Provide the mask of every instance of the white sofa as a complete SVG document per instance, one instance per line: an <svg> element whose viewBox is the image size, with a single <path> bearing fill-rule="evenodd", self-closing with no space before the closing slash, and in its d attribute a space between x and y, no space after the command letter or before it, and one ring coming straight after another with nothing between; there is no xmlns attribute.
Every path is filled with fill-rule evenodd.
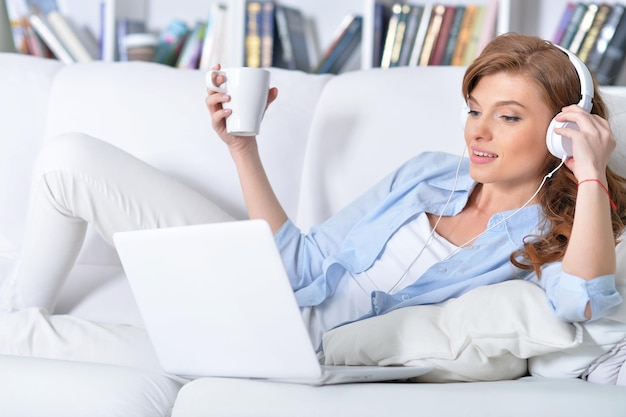
<svg viewBox="0 0 626 417"><path fill-rule="evenodd" d="M58 321L37 317L24 321L24 328L0 327L0 416L136 416L273 416L484 416L626 416L626 387L588 383L551 365L550 355L545 356L544 376L530 376L511 381L436 383L382 383L316 387L240 379L204 378L189 382L162 373L154 362L154 356L142 328L142 322L114 250L90 232L77 266L70 277L56 312ZM226 149L213 132L205 105L204 73L193 70L178 70L150 63L91 63L65 66L56 61L11 54L0 54L0 279L5 276L19 252L27 205L30 170L41 143L62 132L82 131L115 144L198 188L239 218L246 217L235 172ZM461 67L428 67L356 72L338 76L309 74L272 69L272 84L280 88L279 99L267 112L259 140L268 174L290 217L304 229L323 220L410 156L424 150L442 150L460 154L464 146L459 120ZM37 336L28 332L38 318L53 332L58 324L71 318L90 320L108 329L125 329L131 336L119 343L129 343L145 360L116 356L115 352L101 360L90 359L80 347L94 343L75 330L58 349L36 346ZM571 352L585 366L626 335L626 313L622 307L612 322L611 332L589 328L584 333L586 349ZM626 140L626 92L619 88L606 89L612 111L615 132ZM11 342L18 339L27 344L27 350L11 351ZM609 341L601 342L597 334L610 333ZM621 157L613 163L624 174Z"/></svg>

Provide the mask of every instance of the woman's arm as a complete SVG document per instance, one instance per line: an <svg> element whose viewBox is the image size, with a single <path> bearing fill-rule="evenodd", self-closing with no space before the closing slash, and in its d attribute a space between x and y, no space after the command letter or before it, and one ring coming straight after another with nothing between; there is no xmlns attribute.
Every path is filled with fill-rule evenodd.
<svg viewBox="0 0 626 417"><path fill-rule="evenodd" d="M231 100L228 95L208 90L208 95L206 99L206 105L212 117L212 125L215 131L226 144L236 166L248 214L251 219L265 219L275 234L287 219L287 215L277 198L268 179L259 154L256 137L241 137L227 134L225 120L230 115L231 110L222 108L222 103ZM268 106L277 98L278 90L272 87L269 91L267 105ZM219 85L223 82L222 75L215 75L214 85ZM220 70L219 65L213 69Z"/></svg>
<svg viewBox="0 0 626 417"><path fill-rule="evenodd" d="M590 115L577 106L570 106L565 109L561 120L575 122L581 130L563 129L559 132L572 139L574 156L566 162L567 167L572 170L579 183L572 233L563 259L562 268L566 272L588 280L604 275L614 274L616 269L615 242L612 228L611 213L612 208L607 190L606 169L610 156L616 145L607 121L596 115ZM591 308L588 304L584 316L591 318Z"/></svg>

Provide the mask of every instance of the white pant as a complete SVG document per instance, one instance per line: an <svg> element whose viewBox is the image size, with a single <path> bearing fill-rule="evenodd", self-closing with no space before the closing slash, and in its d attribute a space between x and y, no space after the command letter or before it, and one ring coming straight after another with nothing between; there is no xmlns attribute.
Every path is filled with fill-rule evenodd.
<svg viewBox="0 0 626 417"><path fill-rule="evenodd" d="M52 312L63 284L81 248L89 222L107 242L112 243L112 235L119 231L187 225L232 220L230 216L201 194L125 152L107 143L83 134L74 133L57 137L44 146L37 161L33 175L30 206L20 260L0 298L3 309L16 310L34 307Z"/></svg>
<svg viewBox="0 0 626 417"><path fill-rule="evenodd" d="M21 254L14 270L5 280L0 296L0 354L7 354L112 363L149 368L157 365L142 329L132 329L127 326L102 325L67 316L51 316L60 291L81 249L88 223L92 225L107 242L112 243L112 235L118 231L186 225L233 220L230 216L201 194L134 157L107 143L83 134L66 134L52 140L41 150L33 175L30 205Z"/></svg>

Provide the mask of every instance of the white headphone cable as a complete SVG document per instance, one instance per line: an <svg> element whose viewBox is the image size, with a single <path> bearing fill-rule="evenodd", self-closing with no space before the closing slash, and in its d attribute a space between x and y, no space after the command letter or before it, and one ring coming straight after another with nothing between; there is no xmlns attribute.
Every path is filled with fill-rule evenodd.
<svg viewBox="0 0 626 417"><path fill-rule="evenodd" d="M568 157L569 156L564 156L558 166L545 176L537 189L531 197L520 207L508 216L488 228L482 232L458 247L444 259L445 261L457 253L463 248L483 235L494 228L505 222L521 211L523 209L536 197L544 185L548 178L551 178L556 171L563 166Z"/></svg>

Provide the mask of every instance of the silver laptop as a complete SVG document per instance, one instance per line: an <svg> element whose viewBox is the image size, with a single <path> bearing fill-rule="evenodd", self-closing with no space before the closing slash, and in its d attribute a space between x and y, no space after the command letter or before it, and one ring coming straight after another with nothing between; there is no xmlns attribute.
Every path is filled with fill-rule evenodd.
<svg viewBox="0 0 626 417"><path fill-rule="evenodd" d="M344 382L400 380L423 375L432 368L359 366L324 366L320 364L301 315L268 224L260 219L117 233L113 236L115 244L148 333L163 369L167 372L189 378L208 376L258 378L280 380L318 385Z"/></svg>

